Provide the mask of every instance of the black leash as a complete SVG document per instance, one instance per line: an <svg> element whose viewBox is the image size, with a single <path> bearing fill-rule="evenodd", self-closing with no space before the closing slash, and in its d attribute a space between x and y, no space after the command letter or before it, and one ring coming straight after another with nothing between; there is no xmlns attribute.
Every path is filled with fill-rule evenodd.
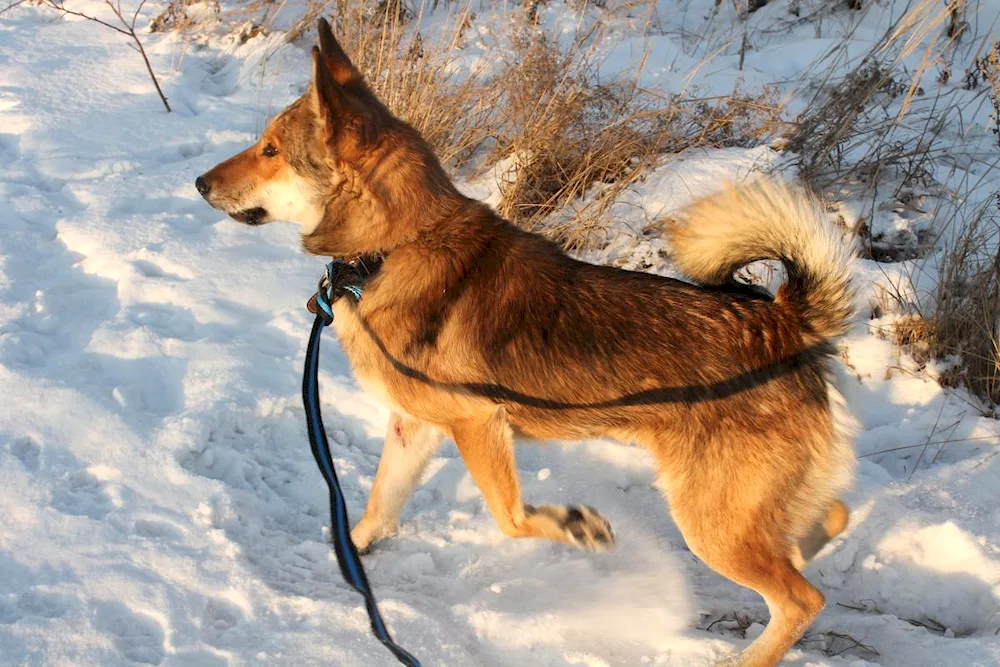
<svg viewBox="0 0 1000 667"><path fill-rule="evenodd" d="M325 274L314 297L316 317L311 332L306 355L303 379L303 398L312 453L329 488L332 541L342 575L349 585L364 596L373 634L393 653L399 662L410 667L420 667L419 661L394 642L381 615L356 548L350 537L350 523L343 494L335 470L321 415L318 385L319 354L322 330L333 321L332 303L346 294L359 301L364 281L378 266L372 266L359 259L351 262L335 261L327 265Z"/></svg>

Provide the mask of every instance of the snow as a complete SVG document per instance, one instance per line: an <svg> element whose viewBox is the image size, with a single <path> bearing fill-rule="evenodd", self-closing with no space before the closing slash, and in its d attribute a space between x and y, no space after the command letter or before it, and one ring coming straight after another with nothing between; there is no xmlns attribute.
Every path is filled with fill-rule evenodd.
<svg viewBox="0 0 1000 667"><path fill-rule="evenodd" d="M175 111L165 115L141 63L119 34L25 3L0 15L0 471L0 662L13 665L386 665L390 658L371 636L360 598L341 581L324 536L328 499L308 448L298 387L310 317L304 307L323 262L302 255L294 226L277 224L253 230L226 220L202 202L192 186L195 176L253 141L267 117L301 92L309 74L307 53L275 33L240 44L220 38L194 43L173 32L142 37ZM640 450L591 441L522 447L517 458L525 497L535 501L584 502L599 508L616 528L618 547L603 555L502 537L452 445L446 445L405 513L400 535L366 557L367 570L395 638L428 665L706 665L746 645L768 617L759 597L711 573L688 552L653 481L650 459ZM865 427L857 440L860 475L849 495L852 525L811 564L809 574L827 596L829 606L785 665L920 665L1000 665L1000 427L962 390L949 390L877 332L867 314L880 286L902 279L908 264L859 263L859 319L843 344L842 391ZM877 5L862 17L834 13L820 29L806 22L764 30L787 14L787 4L775 1L749 18L755 43L738 73L741 29L730 5L701 1L655 12L656 35L636 38L649 19L645 10L623 8L609 19L603 72L626 71L649 51L644 85L722 95L797 76L849 33L852 58L878 41L896 7ZM669 274L662 238L643 234L645 226L731 178L788 165L770 147L691 153L667 163L615 205L619 223L589 259ZM352 517L360 518L375 472L388 411L357 385L332 335L327 335L320 378L325 420ZM504 9L481 7L468 65L505 34ZM538 7L543 27L570 40L588 18L554 2ZM987 126L988 109L980 109L954 139L973 144ZM461 187L487 199L497 188L489 176ZM879 229L910 230L903 218L886 214ZM854 227L864 205L846 205L846 223ZM998 7L983 2L979 12L987 23ZM97 0L73 0L78 8L98 11ZM155 1L142 11L147 20L166 5Z"/></svg>

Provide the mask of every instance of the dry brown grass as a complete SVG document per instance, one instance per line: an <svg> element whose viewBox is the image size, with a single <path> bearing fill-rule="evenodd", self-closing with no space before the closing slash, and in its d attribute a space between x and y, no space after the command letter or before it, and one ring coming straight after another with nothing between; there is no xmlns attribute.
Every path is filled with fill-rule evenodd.
<svg viewBox="0 0 1000 667"><path fill-rule="evenodd" d="M772 135L779 124L780 107L766 95L753 98L736 96L707 100L657 96L637 85L638 72L631 78L600 82L592 75L593 55L580 39L579 47L563 53L543 38L535 37L518 44L501 74L490 83L498 112L491 122L495 132L493 149L485 159L486 166L515 155L515 167L502 190L500 213L517 224L552 234L569 247L583 247L602 242L611 205L668 154L677 154L694 147L746 145L759 143Z"/></svg>
<svg viewBox="0 0 1000 667"><path fill-rule="evenodd" d="M920 206L911 201L917 191L939 197L942 203L928 213L934 227L918 238L916 248L898 248L867 237L865 250L869 259L891 262L926 257L915 263L911 283L915 289L928 259L937 259L936 282L930 293L885 294L891 310L905 314L880 333L908 351L919 364L933 359L960 359L960 365L941 380L961 384L992 406L1000 400L1000 380L998 351L1000 307L1000 202L997 198L996 160L980 153L957 154L954 125L968 112L970 90L978 103L992 103L995 134L1000 142L1000 52L995 42L967 72L962 86L948 86L956 44L966 33L964 2L932 3L923 0L915 4L867 55L862 66L839 81L828 80L817 92L790 138L789 148L799 154L800 174L818 190L825 191L851 184L855 192L870 199L872 215L888 196L899 209L920 212ZM943 165L957 173L965 169L964 194L947 194L933 179ZM918 85L932 66L939 66L938 91L926 91ZM902 69L901 60L912 54L921 55L915 71ZM966 200L989 202L970 214Z"/></svg>
<svg viewBox="0 0 1000 667"><path fill-rule="evenodd" d="M1000 235L1000 192L964 225L939 266L939 279L936 289L929 337L930 353L937 358L958 355L962 362L957 376L969 390L992 405L1000 404L1000 247L997 240Z"/></svg>
<svg viewBox="0 0 1000 667"><path fill-rule="evenodd" d="M1000 403L1000 187L995 176L997 172L995 163L986 173L986 181L972 188L986 187L990 193L981 206L965 218L957 216L947 222L954 227L939 264L932 308L927 314L924 335L928 341L929 355L939 358L960 357L961 363L949 381L957 381L993 407ZM993 131L1000 149L1000 42L994 41L984 56L976 59L976 76L980 80L993 108ZM948 224L942 226L942 233L947 230Z"/></svg>
<svg viewBox="0 0 1000 667"><path fill-rule="evenodd" d="M919 84L934 65L943 68L938 80L946 83L951 74L947 56L964 33L964 0L953 0L944 4L931 0L917 0L868 52L859 67L839 80L829 77L818 86L805 112L797 119L796 128L789 138L788 149L799 154L800 175L818 190L826 190L833 184L851 180L866 183L873 191L881 182L894 181L904 188L927 177L929 164L943 148L938 143L947 119L959 116L961 102L954 101L955 94L942 88L929 94ZM815 64L836 65L844 55L842 43ZM917 52L921 53L920 61L913 70L902 67L902 61ZM921 113L914 117L912 110L916 101L920 101Z"/></svg>
<svg viewBox="0 0 1000 667"><path fill-rule="evenodd" d="M202 0L173 0L164 8L162 12L152 19L149 25L149 32L185 31L199 24L199 18L188 13L188 9L195 5L201 4ZM211 10L216 17L222 12L217 0L210 0Z"/></svg>
<svg viewBox="0 0 1000 667"><path fill-rule="evenodd" d="M977 58L973 76L975 76L985 84L993 108L992 119L993 124L991 130L995 136L998 148L1000 148L1000 40L994 40L985 56Z"/></svg>

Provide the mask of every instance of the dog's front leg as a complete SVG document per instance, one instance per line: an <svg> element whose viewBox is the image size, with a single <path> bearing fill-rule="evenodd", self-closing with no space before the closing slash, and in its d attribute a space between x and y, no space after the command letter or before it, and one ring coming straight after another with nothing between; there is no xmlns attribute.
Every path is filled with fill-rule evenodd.
<svg viewBox="0 0 1000 667"><path fill-rule="evenodd" d="M501 407L489 418L482 420L467 420L451 426L451 431L464 462L480 490L493 517L504 534L513 537L539 537L576 545L589 550L599 550L609 547L615 539L610 524L594 509L584 506L546 505L535 507L524 504L521 495L514 456L512 432L507 421L505 410Z"/></svg>
<svg viewBox="0 0 1000 667"><path fill-rule="evenodd" d="M360 522L353 529L351 535L353 542L360 552L366 552L375 541L395 534L403 508L419 483L424 470L441 443L444 434L433 425L396 414L391 414L382 453L366 510Z"/></svg>

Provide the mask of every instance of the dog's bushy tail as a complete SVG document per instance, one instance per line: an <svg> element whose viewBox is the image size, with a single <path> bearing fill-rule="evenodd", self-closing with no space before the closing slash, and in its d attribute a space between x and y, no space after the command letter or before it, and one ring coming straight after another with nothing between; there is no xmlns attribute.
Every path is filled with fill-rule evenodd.
<svg viewBox="0 0 1000 667"><path fill-rule="evenodd" d="M845 333L853 313L853 294L850 280L853 261L853 252L818 201L806 192L774 180L762 178L746 185L733 186L697 202L682 213L680 220L669 225L674 259L681 271L694 281L707 285L720 285L732 282L735 271L753 261L764 259L777 259L785 265L788 279L775 298L800 316L804 340L810 343L818 343Z"/></svg>

